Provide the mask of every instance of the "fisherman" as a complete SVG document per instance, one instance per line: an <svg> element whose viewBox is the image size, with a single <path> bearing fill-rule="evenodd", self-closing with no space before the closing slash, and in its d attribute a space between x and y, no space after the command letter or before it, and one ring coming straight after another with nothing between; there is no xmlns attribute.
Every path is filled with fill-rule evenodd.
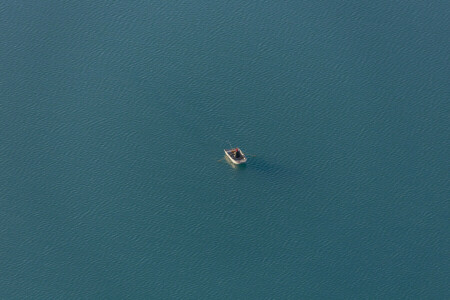
<svg viewBox="0 0 450 300"><path fill-rule="evenodd" d="M238 148L236 148L235 151L235 157L238 158L241 156Z"/></svg>

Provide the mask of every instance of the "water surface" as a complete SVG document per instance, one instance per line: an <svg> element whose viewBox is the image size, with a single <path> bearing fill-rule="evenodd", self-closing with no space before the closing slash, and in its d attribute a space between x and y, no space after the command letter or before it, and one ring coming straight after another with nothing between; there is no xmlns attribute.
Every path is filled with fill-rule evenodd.
<svg viewBox="0 0 450 300"><path fill-rule="evenodd" d="M3 71L0 81L0 298L158 298L249 299L449 298L449 160L449 5L445 2L376 1L319 2L301 1L273 2L211 1L7 1L0 5L0 65ZM229 142L251 155L247 167L233 168L221 159Z"/></svg>

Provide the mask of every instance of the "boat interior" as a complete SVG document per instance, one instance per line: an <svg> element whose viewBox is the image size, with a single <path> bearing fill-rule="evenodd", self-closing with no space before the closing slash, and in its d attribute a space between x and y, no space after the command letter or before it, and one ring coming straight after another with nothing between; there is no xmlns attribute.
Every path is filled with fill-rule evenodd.
<svg viewBox="0 0 450 300"><path fill-rule="evenodd" d="M243 160L245 158L240 151L237 151L237 152L233 149L229 149L231 150L226 150L227 153L234 159L238 161L239 160Z"/></svg>

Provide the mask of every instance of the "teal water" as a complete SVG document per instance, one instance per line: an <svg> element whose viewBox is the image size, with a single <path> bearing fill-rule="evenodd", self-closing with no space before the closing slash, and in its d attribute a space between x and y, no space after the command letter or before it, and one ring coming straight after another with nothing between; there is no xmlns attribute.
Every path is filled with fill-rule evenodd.
<svg viewBox="0 0 450 300"><path fill-rule="evenodd" d="M0 298L5 299L43 298L184 299L396 299L405 298L450 299L449 158L450 41L449 2L403 1L283 1L63 1L5 1L0 4L0 140ZM251 155L247 167L233 168L223 160L223 150L229 142Z"/></svg>

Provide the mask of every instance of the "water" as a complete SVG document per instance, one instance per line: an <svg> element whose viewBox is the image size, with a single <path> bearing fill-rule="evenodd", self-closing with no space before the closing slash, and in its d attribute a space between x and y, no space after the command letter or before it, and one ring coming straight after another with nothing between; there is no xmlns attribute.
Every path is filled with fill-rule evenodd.
<svg viewBox="0 0 450 300"><path fill-rule="evenodd" d="M1 43L0 112L0 298L138 298L247 299L449 298L449 128L450 64L448 2L352 1L337 4L329 1L245 2L235 1L8 1L0 4ZM246 167L235 169L221 159L229 141L253 156Z"/></svg>

